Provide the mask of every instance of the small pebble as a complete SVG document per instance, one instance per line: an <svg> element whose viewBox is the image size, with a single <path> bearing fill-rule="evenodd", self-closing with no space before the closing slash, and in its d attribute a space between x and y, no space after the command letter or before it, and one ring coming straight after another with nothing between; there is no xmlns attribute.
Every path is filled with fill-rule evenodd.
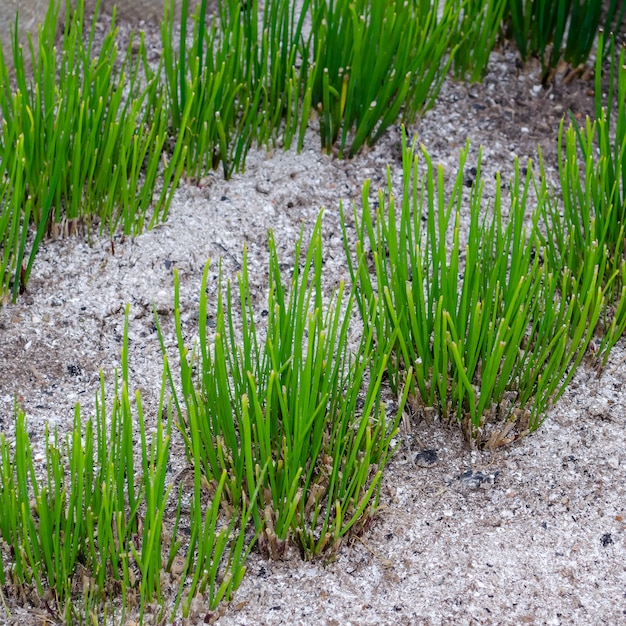
<svg viewBox="0 0 626 626"><path fill-rule="evenodd" d="M589 405L589 414L596 417L600 417L604 415L608 412L609 407L608 402L605 398L599 398L592 401Z"/></svg>
<svg viewBox="0 0 626 626"><path fill-rule="evenodd" d="M498 471L491 474L487 474L481 471L474 471L469 469L458 476L461 487L466 489L475 490L480 487L487 488L494 485L497 478L500 472Z"/></svg>
<svg viewBox="0 0 626 626"><path fill-rule="evenodd" d="M414 460L415 464L421 467L432 467L438 460L437 450L427 449L426 450L422 450L415 455Z"/></svg>

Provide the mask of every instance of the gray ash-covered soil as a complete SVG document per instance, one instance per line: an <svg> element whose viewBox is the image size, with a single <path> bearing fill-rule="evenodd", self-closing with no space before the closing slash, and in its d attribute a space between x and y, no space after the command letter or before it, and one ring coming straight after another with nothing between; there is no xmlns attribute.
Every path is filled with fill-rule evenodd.
<svg viewBox="0 0 626 626"><path fill-rule="evenodd" d="M398 449L385 474L378 513L362 535L343 544L333 562L303 562L295 550L284 561L268 561L254 551L248 560L248 572L232 603L211 614L203 597L194 602L190 623L339 625L396 624L626 624L626 351L622 340L601 372L589 359L536 434L492 452L470 449L457 426L442 424L425 412L410 415L403 424ZM125 303L131 303L129 355L132 387L141 390L149 424L154 425L163 365L150 307L154 303L164 325L170 355L176 353L173 332L173 268L180 272L182 315L189 343L195 337L199 286L206 259L213 259L209 296L214 298L220 256L225 278L233 278L241 266L244 240L249 246L250 278L262 307L266 284L266 230L272 228L284 262L293 263L293 245L302 227L309 232L322 206L324 211L325 274L329 290L348 275L341 236L338 203L359 205L363 180L372 179L372 197L385 183L388 165L397 184L401 170L399 128L391 128L377 145L344 162L321 152L317 133L309 131L303 153L255 150L249 155L245 172L225 182L218 171L199 181L181 183L166 223L137 238L91 236L91 245L77 237L43 243L25 294L0 308L0 430L11 438L15 397L25 410L33 443L42 460L44 424L66 431L72 426L74 403L81 402L85 416L92 411L101 368L110 386L119 365ZM494 53L484 83L469 85L447 80L433 109L408 131L422 143L450 179L456 174L459 149L471 139L468 169L474 165L481 145L487 198L492 197L495 171L506 181L513 175L514 157L535 159L541 144L548 178L557 185L556 137L560 121L570 110L581 119L593 112L592 80L559 73L548 89L542 88L540 68L534 61L521 68L515 51L509 47ZM0 622L25 625L51 623L45 606L24 605L5 588L8 613L0 612ZM173 447L172 476L185 467L184 451L178 440Z"/></svg>

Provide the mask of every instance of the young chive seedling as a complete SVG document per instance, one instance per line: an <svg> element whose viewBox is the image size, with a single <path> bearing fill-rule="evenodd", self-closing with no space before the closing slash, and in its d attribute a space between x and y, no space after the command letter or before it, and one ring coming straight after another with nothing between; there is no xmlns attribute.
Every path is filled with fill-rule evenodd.
<svg viewBox="0 0 626 626"><path fill-rule="evenodd" d="M284 285L273 235L269 233L269 285L267 325L263 340L252 303L246 254L238 281L239 298L233 296L231 285L219 289L215 332L210 336L207 326L207 264L201 289L199 319L199 343L190 354L183 340L177 278L175 274L175 313L180 355L184 409L176 400L182 432L192 457L198 458L206 480L218 482L226 471L224 490L235 505L245 496L251 507L251 516L263 547L276 559L283 553L289 540L295 541L307 558L336 548L349 531L363 524L377 503L382 473L389 457L391 443L407 397L403 394L397 414L388 419L381 398L381 383L387 357L385 341L374 344L372 328L362 336L353 355L349 351L349 325L355 292L346 295L342 283L325 306L322 294L321 214L304 256L302 235L296 246L295 263L288 290Z"/></svg>
<svg viewBox="0 0 626 626"><path fill-rule="evenodd" d="M142 36L136 51L132 40L121 59L118 52L115 16L101 43L97 47L95 39L99 2L89 28L85 23L84 0L77 2L75 10L68 2L64 22L60 21L60 3L50 0L48 12L36 38L28 38L30 63L26 59L15 28L12 44L12 62L8 64L0 45L0 110L2 118L0 141L0 233L11 235L1 243L0 287L4 290L12 283L11 291L14 299L28 280L37 250L44 236L64 232L72 233L97 221L101 231L122 228L127 235L142 232L147 220L152 225L165 217L182 170L177 157L162 168L161 159L168 136L168 114L159 71L150 70ZM32 223L36 232L27 250L27 233ZM161 191L157 194L157 177Z"/></svg>
<svg viewBox="0 0 626 626"><path fill-rule="evenodd" d="M626 235L626 52L623 47L617 58L612 38L610 53L609 85L605 107L602 101L602 60L599 55L596 66L596 120L580 126L572 115L573 124L568 128L561 122L558 139L560 194L547 195L543 218L546 224L547 234L543 242L550 264L557 271L567 268L579 276L591 264L599 267L598 282L603 287L606 303L602 313L600 354L605 365L611 349L626 330ZM604 34L601 32L599 46L603 46Z"/></svg>
<svg viewBox="0 0 626 626"><path fill-rule="evenodd" d="M225 471L207 503L206 486L202 483L198 434L193 435L194 482L189 522L190 539L174 607L167 607L160 584L164 573L168 571L182 546L177 534L181 517L181 490L173 529L166 542L164 521L173 485L167 485L171 429L171 407L165 407L166 374L165 369L157 415L167 414L167 420L159 420L149 439L140 394L135 393L135 411L128 390L128 312L127 308L123 343L121 386L116 379L112 403L108 401L102 374L94 418L83 421L77 404L72 430L64 441L46 430L44 463L35 460L24 414L17 406L13 441L0 434L0 536L8 550L0 550L0 581L35 591L65 623L106 622L109 601L121 594L122 616L130 605L138 605L140 621L148 605L158 605L162 617L175 614L182 599L185 617L195 593L208 593L210 609L231 597L245 574L245 559L256 539L250 541L245 533L252 507L247 501L241 501L226 521L222 512ZM76 588L83 589L83 602L76 602ZM256 502L258 494L253 493L250 501ZM139 441L138 464L135 453Z"/></svg>
<svg viewBox="0 0 626 626"><path fill-rule="evenodd" d="M394 387L401 380L402 368L413 367L415 374L415 404L436 408L442 418L457 418L468 437L479 444L500 445L539 427L549 406L560 396L584 355L604 303L596 266L588 265L580 275L566 270L556 273L543 262L536 232L537 212L528 232L525 223L531 172L521 184L518 166L512 186L508 224L504 224L500 183L498 177L493 205L488 212L483 205L479 156L476 180L470 192L467 207L462 175L469 148L461 152L460 167L447 201L442 167L435 168L426 151L422 150L427 168L423 179L419 178L417 154L403 140L404 188L398 204L390 181L385 195L381 191L374 221L369 207L369 184L364 186L362 214L354 213L357 231L357 261L345 244L350 271L362 294L359 306L367 330L374 326L379 340L388 341L395 333L395 358L389 359L389 378ZM467 244L462 244L460 234L461 210L469 212L470 220ZM367 305L378 294L379 306L372 316Z"/></svg>
<svg viewBox="0 0 626 626"><path fill-rule="evenodd" d="M626 15L626 4L621 0L610 0L604 3L593 0L562 0L557 2L552 0L510 0L504 18L507 35L515 40L523 61L532 56L538 56L542 63L544 83L548 79L562 58L576 68L587 61L593 47L599 27L603 26L606 32L618 32ZM604 58L608 52L608 47L600 41L598 59ZM604 24L600 22L604 16Z"/></svg>
<svg viewBox="0 0 626 626"><path fill-rule="evenodd" d="M453 61L454 76L458 79L468 79L472 81L481 81L486 73L489 59L501 29L501 24L509 0L446 0L446 5L452 7L459 16L451 43L457 46Z"/></svg>
<svg viewBox="0 0 626 626"><path fill-rule="evenodd" d="M338 141L340 153L354 154L366 143L370 146L379 139L389 125L394 123L401 112L406 121L411 122L420 111L430 106L438 94L454 54L454 47L451 43L459 10L446 2L442 15L438 17L439 2L376 2L340 0L330 3L325 0L313 0L312 5L312 36L313 78L312 105L319 114L322 147L328 150Z"/></svg>
<svg viewBox="0 0 626 626"><path fill-rule="evenodd" d="M140 396L136 395L140 440L141 473L136 472L133 424L135 420L128 391L128 317L126 317L122 363L122 387L116 381L112 405L108 403L103 376L96 400L95 418L82 422L80 407L76 406L73 427L66 440L45 430L45 456L42 464L35 461L23 411L16 407L15 447L4 435L0 435L0 534L4 542L11 547L11 571L14 584L34 587L40 597L46 597L48 588L54 599L54 608L69 621L76 617L74 592L80 571L89 582L88 596L94 601L90 607L102 601L117 588L121 590L123 606L135 588L134 566L141 574L138 584L142 611L146 604L161 599L160 588L163 514L169 498L169 491L165 486L171 425L171 419L158 425L150 443L147 438ZM165 384L160 398L163 406ZM143 529L141 537L137 534L141 525Z"/></svg>

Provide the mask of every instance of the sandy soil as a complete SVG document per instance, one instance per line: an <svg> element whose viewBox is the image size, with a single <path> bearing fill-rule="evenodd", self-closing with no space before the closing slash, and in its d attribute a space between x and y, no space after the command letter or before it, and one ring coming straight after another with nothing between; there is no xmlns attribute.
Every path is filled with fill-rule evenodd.
<svg viewBox="0 0 626 626"><path fill-rule="evenodd" d="M601 373L587 362L540 429L525 440L496 452L470 450L456 426L446 426L416 414L405 425L397 452L386 472L378 515L365 534L342 546L334 563L304 563L297 556L275 563L251 554L248 573L232 603L211 615L200 598L189 623L277 624L626 624L626 365L626 345L622 341ZM363 180L371 178L373 191L384 185L387 165L398 180L401 136L395 127L375 147L346 162L320 153L318 137L312 130L302 153L256 150L250 155L245 173L225 182L216 172L199 183L182 183L166 223L136 239L115 236L113 255L109 238L92 237L91 246L81 239L49 241L42 245L26 295L0 309L0 430L11 437L15 396L26 411L34 444L42 445L44 424L69 429L75 401L89 414L101 369L112 383L114 368L119 367L124 305L131 303L130 342L131 383L142 392L150 420L155 421L162 364L151 313L152 302L157 304L172 355L173 267L180 271L183 318L190 342L194 337L200 279L207 258L214 259L212 281L217 278L217 259L222 257L225 276L234 276L241 264L243 241L249 244L251 278L261 299L264 292L267 229L271 227L287 264L300 228L310 229L322 205L324 209L325 268L329 287L347 275L339 225L339 202L359 202ZM556 137L559 121L569 108L582 117L593 110L592 83L559 75L550 89L542 89L537 65L520 68L513 50L494 53L487 78L481 86L446 82L436 105L409 133L416 135L449 176L455 175L460 147L471 138L470 168L482 144L485 179L500 170L505 180L512 176L514 157L534 158L541 143L549 177L556 172ZM43 624L45 610L20 604L7 593L11 616L1 614L0 623ZM182 447L174 444L173 471L185 465Z"/></svg>

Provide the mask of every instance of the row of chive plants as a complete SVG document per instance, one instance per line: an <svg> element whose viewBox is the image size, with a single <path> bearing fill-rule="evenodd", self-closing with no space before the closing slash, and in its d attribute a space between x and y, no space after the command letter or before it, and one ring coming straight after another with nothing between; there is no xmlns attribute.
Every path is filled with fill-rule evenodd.
<svg viewBox="0 0 626 626"><path fill-rule="evenodd" d="M128 308L123 341L121 386L115 385L112 405L107 403L104 379L97 397L95 418L83 422L78 406L72 432L65 438L46 432L43 466L36 462L23 413L17 407L14 437L0 436L0 579L5 595L39 597L65 622L122 620L130 607L138 606L140 621L146 609L156 604L161 617L188 616L193 596L203 593L211 610L232 596L244 576L246 557L257 542L264 553L279 559L293 542L305 557L333 556L348 533L362 530L377 507L383 472L391 454L410 384L388 412L382 397L382 380L392 344L374 340L373 332L364 333L353 352L349 347L351 314L355 299L355 287L347 292L343 284L326 303L322 291L321 215L309 242L297 241L295 267L286 286L271 233L266 333L256 332L257 312L253 310L245 251L236 296L228 283L220 285L212 337L205 321L212 316L206 294L207 264L200 299L199 345L187 352L181 320L177 276L175 282L175 321L180 352L182 393L180 398L164 351L164 372L158 414L163 416L149 438L139 393L132 400L128 387ZM189 486L168 475L172 421L183 435L194 478ZM171 401L165 401L166 380L171 380ZM178 561L176 580L164 589ZM82 602L77 601L77 589L82 589ZM159 320L154 319L163 342ZM139 440L139 461L134 449ZM236 327L243 330L237 342Z"/></svg>
<svg viewBox="0 0 626 626"><path fill-rule="evenodd" d="M538 58L542 66L542 80L545 85L553 78L559 64L563 61L576 70L584 65L592 53L598 30L603 29L606 33L619 32L626 16L626 5L620 0L609 0L605 3L594 0L446 0L446 5L453 5L460 10L460 23L454 39L459 48L454 59L454 70L457 77L467 76L471 80L480 80L486 70L490 54L498 38L514 40L523 62L532 57ZM599 45L599 56L605 59L609 52L608 45Z"/></svg>
<svg viewBox="0 0 626 626"><path fill-rule="evenodd" d="M173 0L166 0L162 30L163 56L157 69L149 65L142 36L119 55L115 18L97 51L94 39L99 2L92 23L86 23L83 0L72 12L69 2L63 19L59 0L51 0L46 20L34 41L29 38L27 61L14 28L11 63L6 62L0 49L0 110L4 124L0 136L0 295L15 298L26 286L40 242L46 235L83 228L90 234L92 222L111 234L121 227L126 234L136 234L166 217L174 190L182 174L198 179L221 163L225 177L242 168L252 143L302 147L311 109L318 114L322 148L349 155L376 141L400 115L409 123L434 101L451 64L456 76L477 80L484 74L491 51L503 31L518 42L523 59L530 54L540 55L549 71L563 55L574 64L587 60L601 14L566 2L557 12L552 3L493 0L370 3L363 0L305 0L300 4L285 0L271 0L259 11L258 2L219 1L217 15L207 16L207 0L202 0L191 23L188 0L183 0L178 28ZM611 0L604 26L619 28L626 9ZM60 21L63 25L60 54L55 50ZM568 32L566 49L561 50L564 32ZM568 34L586 32L585 38ZM304 31L307 17L312 27Z"/></svg>
<svg viewBox="0 0 626 626"><path fill-rule="evenodd" d="M461 165L449 196L445 195L443 169L435 167L423 149L428 174L419 180L416 149L404 146L404 188L397 204L391 185L380 194L374 215L369 206L369 189L364 189L362 210L353 212L357 235L356 252L345 246L352 279L359 287L359 307L366 330L373 326L378 338L396 342L387 366L391 388L398 389L408 369L415 383L409 400L419 407L434 407L442 418L459 420L468 439L491 446L509 442L538 428L548 409L561 396L591 344L602 365L626 329L626 46L616 55L614 37L607 45L610 57L608 93L602 94L602 55L596 61L596 120L581 127L573 117L569 128L562 122L559 132L559 189L548 189L540 152L537 176L531 162L523 179L518 168L509 188L510 206L503 212L500 179L496 181L496 197L487 214L483 209L479 157L477 178L469 197L470 224L466 242L460 236L459 218L464 207L463 166L468 150L461 152ZM536 199L530 227L525 227L530 190ZM601 33L599 49L606 43ZM376 310L369 304L376 297ZM344 235L348 224L343 216Z"/></svg>
<svg viewBox="0 0 626 626"><path fill-rule="evenodd" d="M125 623L125 616L134 606L141 623L146 609L158 606L158 621L180 610L185 617L197 592L206 593L207 609L214 610L222 600L229 600L245 573L245 561L252 544L246 537L247 522L256 506L257 494L235 503L228 518L220 515L228 476L225 470L209 489L201 472L202 461L197 444L192 450L193 479L189 485L168 483L173 405L165 400L166 380L164 372L158 413L165 418L148 434L139 391L132 397L128 387L128 312L127 308L120 381L116 380L111 403L102 374L94 417L85 421L77 404L73 428L65 438L46 429L43 461L36 460L24 414L17 406L13 436L0 435L0 537L0 580L5 598L38 597L50 613L51 619L65 623ZM163 588L175 563L179 562L169 590Z"/></svg>
<svg viewBox="0 0 626 626"><path fill-rule="evenodd" d="M0 232L2 251L0 266L0 289L2 296L10 292L14 298L25 288L38 247L44 236L82 229L90 233L92 220L111 233L121 228L127 234L137 234L144 228L146 219L156 222L165 215L182 169L173 158L165 168L161 167L162 152L169 137L166 95L158 72L150 69L142 36L135 52L132 40L122 56L118 51L115 22L95 49L96 20L86 29L83 1L72 11L68 5L64 20L60 20L60 4L51 0L45 22L39 29L36 43L29 37L30 61L17 38L17 21L13 32L12 63L7 63L0 47L0 113L3 119L0 134ZM61 52L57 55L56 40L60 21L63 25Z"/></svg>
<svg viewBox="0 0 626 626"><path fill-rule="evenodd" d="M448 45L458 12L447 10L440 20L435 17L437 8L398 3L379 10L362 1L357 8L344 1L333 5L305 0L299 8L288 0L271 0L260 13L258 2L221 1L216 15L207 16L207 1L201 1L188 37L189 11L187 0L182 1L178 50L173 0L167 0L162 25L163 58L156 69L148 62L142 34L119 55L115 16L103 41L96 47L95 38L98 7L91 23L86 23L83 0L72 10L69 2L63 20L58 0L50 0L49 11L37 37L28 41L29 55L24 54L15 24L10 64L0 49L0 110L3 122L0 138L0 242L0 291L15 298L25 287L43 236L83 228L90 234L93 225L112 234L120 227L127 234L136 234L166 217L174 190L183 172L195 179L221 163L226 177L243 167L252 142L302 145L311 107L321 112L323 144L329 149L341 132L340 148L355 152L366 141L373 142L403 109L410 120L436 97L451 59ZM376 79L364 81L359 73L376 62ZM310 35L304 33L304 21L309 14L316 26ZM56 47L60 21L63 25L59 54ZM355 135L348 146L348 133Z"/></svg>

